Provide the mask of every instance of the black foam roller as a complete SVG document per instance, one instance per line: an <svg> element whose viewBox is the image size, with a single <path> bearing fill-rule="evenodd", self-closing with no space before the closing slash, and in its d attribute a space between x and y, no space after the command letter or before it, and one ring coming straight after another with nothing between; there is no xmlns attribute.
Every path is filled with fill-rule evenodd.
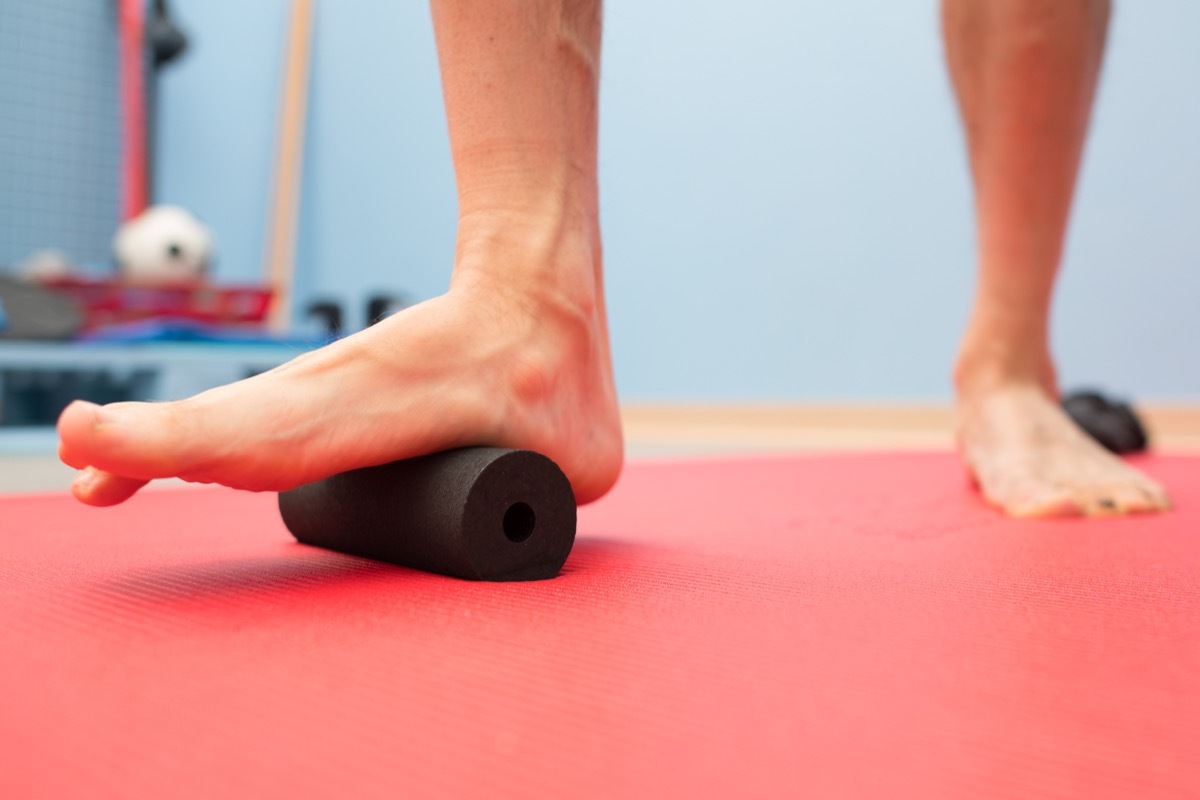
<svg viewBox="0 0 1200 800"><path fill-rule="evenodd" d="M1104 447L1114 453L1123 454L1142 452L1148 448L1148 437L1144 426L1132 407L1126 403L1112 399L1097 391L1079 391L1066 396L1062 402L1063 408L1076 424Z"/></svg>
<svg viewBox="0 0 1200 800"><path fill-rule="evenodd" d="M568 479L551 459L532 451L497 448L469 447L343 473L279 494L279 507L284 523L299 542L413 568L471 580L508 581L549 579L558 573L574 544L577 505Z"/></svg>

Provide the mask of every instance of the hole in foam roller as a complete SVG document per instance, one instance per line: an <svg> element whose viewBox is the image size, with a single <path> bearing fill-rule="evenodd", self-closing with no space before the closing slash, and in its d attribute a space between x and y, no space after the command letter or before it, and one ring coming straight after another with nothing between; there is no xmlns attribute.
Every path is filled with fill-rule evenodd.
<svg viewBox="0 0 1200 800"><path fill-rule="evenodd" d="M534 510L527 503L517 502L510 506L504 515L502 524L505 536L512 542L517 543L523 542L530 538L534 531L536 520Z"/></svg>

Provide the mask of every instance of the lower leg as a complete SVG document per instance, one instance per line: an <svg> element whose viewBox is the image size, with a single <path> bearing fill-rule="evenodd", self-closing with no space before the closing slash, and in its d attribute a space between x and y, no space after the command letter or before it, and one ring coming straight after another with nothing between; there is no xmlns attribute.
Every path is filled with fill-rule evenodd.
<svg viewBox="0 0 1200 800"><path fill-rule="evenodd" d="M600 25L598 1L540 0L510 11L507 6L458 0L434 0L433 6L459 196L460 223L450 292L271 372L175 403L69 407L59 421L62 459L82 470L72 490L83 501L103 506L124 500L150 479L173 476L255 490L281 490L337 472L463 445L485 444L535 449L560 462L582 503L597 498L611 486L621 466L622 444L605 326L596 189L596 100Z"/></svg>
<svg viewBox="0 0 1200 800"><path fill-rule="evenodd" d="M1160 489L1089 441L1058 409L1055 372L1049 349L1049 322L1052 294L1100 67L1110 9L1110 0L943 0L943 21L948 63L963 118L974 185L979 245L978 291L956 365L960 446L969 466L989 500L1015 514L1096 513L1163 507L1166 501Z"/></svg>
<svg viewBox="0 0 1200 800"><path fill-rule="evenodd" d="M597 115L600 26L600 0L542 0L519 4L481 4L465 0L433 0L432 7L458 192L459 226L454 281L498 277L525 290L552 291L568 302L588 308L602 304L597 178ZM523 257L499 262L495 255L509 247L520 251ZM557 257L541 260L528 258L529 248Z"/></svg>

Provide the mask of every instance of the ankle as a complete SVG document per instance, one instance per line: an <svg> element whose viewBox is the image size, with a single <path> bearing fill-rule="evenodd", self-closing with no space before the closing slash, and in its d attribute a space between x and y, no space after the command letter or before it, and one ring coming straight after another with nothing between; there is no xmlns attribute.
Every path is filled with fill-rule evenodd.
<svg viewBox="0 0 1200 800"><path fill-rule="evenodd" d="M560 208L548 213L506 209L471 213L460 218L456 249L456 258L451 289L474 287L539 311L557 309L563 313L594 321L599 305L601 258L598 227L593 220Z"/></svg>
<svg viewBox="0 0 1200 800"><path fill-rule="evenodd" d="M959 398L1009 387L1025 386L1038 388L1053 397L1057 395L1057 377L1053 361L1046 347L1027 343L1010 341L1001 337L968 333L959 351L953 374L955 388Z"/></svg>

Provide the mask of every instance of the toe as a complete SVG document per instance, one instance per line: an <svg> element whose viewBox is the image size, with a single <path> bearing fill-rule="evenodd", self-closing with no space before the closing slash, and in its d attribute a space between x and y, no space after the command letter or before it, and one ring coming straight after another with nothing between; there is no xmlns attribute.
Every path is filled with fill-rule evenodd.
<svg viewBox="0 0 1200 800"><path fill-rule="evenodd" d="M1171 510L1172 503L1166 489L1159 484L1147 478L1144 478L1138 485L1138 490L1150 505L1150 510L1161 511Z"/></svg>
<svg viewBox="0 0 1200 800"><path fill-rule="evenodd" d="M1048 488L1038 492L1032 493L1003 505L1002 509L1011 516L1025 519L1071 517L1079 516L1084 512L1077 499L1066 489Z"/></svg>
<svg viewBox="0 0 1200 800"><path fill-rule="evenodd" d="M1116 505L1117 513L1126 514L1148 513L1161 509L1152 496L1135 483L1129 483L1114 488L1111 493Z"/></svg>
<svg viewBox="0 0 1200 800"><path fill-rule="evenodd" d="M143 480L177 475L188 468L188 456L193 450L192 426L187 415L178 414L175 403L119 403L101 407L92 404L78 402L68 406L59 419L60 454L65 462L77 467L86 466Z"/></svg>
<svg viewBox="0 0 1200 800"><path fill-rule="evenodd" d="M1124 512L1118 499L1118 491L1108 487L1101 487L1096 489L1086 488L1079 492L1078 502L1085 516L1115 516Z"/></svg>
<svg viewBox="0 0 1200 800"><path fill-rule="evenodd" d="M58 449L58 458L65 464L75 469L80 470L88 466L81 456L72 450L71 448L60 442Z"/></svg>
<svg viewBox="0 0 1200 800"><path fill-rule="evenodd" d="M89 465L83 450L90 439L90 433L98 423L99 406L86 401L76 400L68 405L60 415L57 425L60 441L58 452L60 461L80 471Z"/></svg>
<svg viewBox="0 0 1200 800"><path fill-rule="evenodd" d="M1043 481L1031 479L1012 479L1006 482L998 482L989 488L987 481L984 485L985 497L990 504L1011 516L1021 518L1038 518L1079 516L1082 511L1077 499L1067 488Z"/></svg>
<svg viewBox="0 0 1200 800"><path fill-rule="evenodd" d="M140 489L149 482L145 480L128 478L89 467L80 472L71 485L72 494L83 503L94 506L101 507L116 505L130 498Z"/></svg>
<svg viewBox="0 0 1200 800"><path fill-rule="evenodd" d="M1170 501L1164 488L1145 475L1122 462L1115 461L1112 469L1087 471L1089 477L1079 480L1078 489L1081 504L1088 515L1103 516L1148 513L1170 509Z"/></svg>

